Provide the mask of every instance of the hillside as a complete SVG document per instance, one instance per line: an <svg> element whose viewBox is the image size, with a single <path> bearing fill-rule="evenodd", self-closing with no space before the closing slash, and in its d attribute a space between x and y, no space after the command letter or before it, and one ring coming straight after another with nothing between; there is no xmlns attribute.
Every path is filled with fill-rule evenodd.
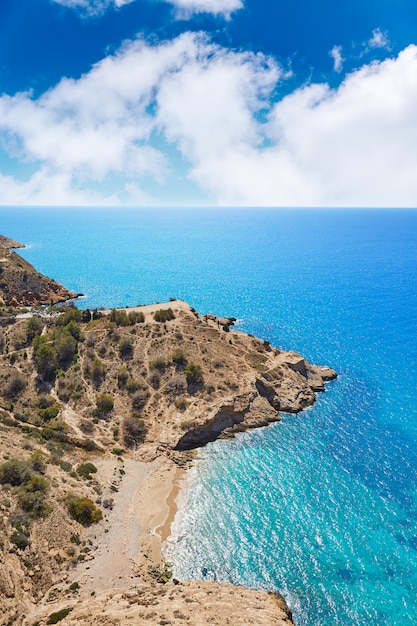
<svg viewBox="0 0 417 626"><path fill-rule="evenodd" d="M324 381L337 376L330 368L313 366L296 353L280 351L262 340L233 330L233 320L199 314L182 301L95 313L65 306L56 318L8 319L0 333L0 599L2 624L41 625L63 620L63 624L143 624L239 624L280 625L292 623L284 601L277 595L206 581L174 582L161 554L161 543L167 536L174 511L173 502L182 473L194 456L195 448L219 437L231 437L240 431L280 420L279 411L298 412L314 402L316 391L324 391Z"/></svg>
<svg viewBox="0 0 417 626"><path fill-rule="evenodd" d="M23 248L24 245L0 235L0 302L5 306L25 306L48 305L66 301L79 295L71 292L55 281L44 276L35 270L34 267L9 248Z"/></svg>

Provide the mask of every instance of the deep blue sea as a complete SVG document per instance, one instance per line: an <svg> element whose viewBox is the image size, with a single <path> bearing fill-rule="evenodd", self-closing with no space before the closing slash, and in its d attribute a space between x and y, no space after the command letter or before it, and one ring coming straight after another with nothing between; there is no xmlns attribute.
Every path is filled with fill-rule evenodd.
<svg viewBox="0 0 417 626"><path fill-rule="evenodd" d="M84 295L78 306L87 307L134 305L180 297L200 311L238 317L237 328L260 336L280 348L299 350L309 361L334 367L340 375L311 409L272 426L239 435L235 440L215 442L202 449L190 476L168 551L175 563L175 576L182 578L203 577L282 591L292 609L297 626L371 625L410 626L417 622L417 211L388 210L156 209L0 209L0 232L29 244L21 253L34 267Z"/></svg>

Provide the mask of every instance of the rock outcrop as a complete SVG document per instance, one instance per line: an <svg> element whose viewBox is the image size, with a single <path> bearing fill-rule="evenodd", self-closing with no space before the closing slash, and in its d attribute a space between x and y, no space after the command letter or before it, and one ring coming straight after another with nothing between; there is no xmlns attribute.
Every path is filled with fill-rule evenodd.
<svg viewBox="0 0 417 626"><path fill-rule="evenodd" d="M82 295L71 292L55 281L44 276L35 270L34 267L17 254L10 248L23 248L24 245L1 235L0 240L0 302L5 306L26 306L49 305L65 301Z"/></svg>

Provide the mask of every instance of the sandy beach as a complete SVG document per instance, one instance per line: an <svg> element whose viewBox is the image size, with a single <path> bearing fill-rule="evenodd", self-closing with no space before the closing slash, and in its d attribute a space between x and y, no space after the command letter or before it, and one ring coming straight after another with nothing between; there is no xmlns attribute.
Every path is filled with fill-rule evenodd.
<svg viewBox="0 0 417 626"><path fill-rule="evenodd" d="M105 509L104 523L90 529L87 536L88 543L92 543L91 550L84 561L77 566L76 570L81 589L87 594L93 591L97 593L116 588L127 588L155 577L157 571L163 571L162 544L169 538L171 524L177 511L176 500L179 492L181 477L186 473L169 460L161 457L150 463L129 459L120 462L114 457L101 460L97 465L100 473L106 477L109 491L102 495L102 501L112 501L111 508Z"/></svg>

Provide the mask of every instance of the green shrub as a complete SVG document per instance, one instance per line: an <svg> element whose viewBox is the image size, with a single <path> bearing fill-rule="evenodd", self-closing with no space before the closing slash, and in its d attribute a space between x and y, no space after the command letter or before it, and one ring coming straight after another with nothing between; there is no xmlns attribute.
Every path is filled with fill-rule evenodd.
<svg viewBox="0 0 417 626"><path fill-rule="evenodd" d="M172 355L172 361L177 365L186 365L187 361L184 353L182 349L178 348L176 349L175 349Z"/></svg>
<svg viewBox="0 0 417 626"><path fill-rule="evenodd" d="M72 335L64 335L58 339L55 344L56 356L57 362L60 367L67 369L74 361L77 355L78 349L77 342Z"/></svg>
<svg viewBox="0 0 417 626"><path fill-rule="evenodd" d="M72 607L67 607L69 608L62 609L49 615L47 622L48 626L50 624L55 624L64 619L73 609Z"/></svg>
<svg viewBox="0 0 417 626"><path fill-rule="evenodd" d="M68 333L77 341L79 341L81 337L81 332L79 324L73 320L71 320L64 328L64 330Z"/></svg>
<svg viewBox="0 0 417 626"><path fill-rule="evenodd" d="M110 321L115 323L118 326L128 326L133 325L137 323L144 323L145 319L143 312L132 311L128 313L124 310L113 309L109 316Z"/></svg>
<svg viewBox="0 0 417 626"><path fill-rule="evenodd" d="M122 338L119 344L119 354L122 359L131 359L133 356L133 350L134 350L132 341L130 338L124 337L126 338Z"/></svg>
<svg viewBox="0 0 417 626"><path fill-rule="evenodd" d="M91 480L92 478L91 474L96 473L97 473L97 469L95 465L91 463L88 463L90 462L79 465L76 471L78 475L82 476L83 478L87 480Z"/></svg>
<svg viewBox="0 0 417 626"><path fill-rule="evenodd" d="M105 376L105 365L97 358L92 361L91 367L90 374L94 384L98 386L100 385Z"/></svg>
<svg viewBox="0 0 417 626"><path fill-rule="evenodd" d="M111 412L114 407L114 402L113 397L108 394L100 394L96 396L96 405L98 410L101 414L105 414Z"/></svg>
<svg viewBox="0 0 417 626"><path fill-rule="evenodd" d="M143 312L139 311L133 311L128 313L128 319L130 324L133 325L137 323L144 323L145 319Z"/></svg>
<svg viewBox="0 0 417 626"><path fill-rule="evenodd" d="M29 480L32 474L30 465L24 461L14 459L7 461L0 466L0 484L8 484L12 486L20 486Z"/></svg>
<svg viewBox="0 0 417 626"><path fill-rule="evenodd" d="M129 378L126 382L125 388L128 393L133 393L137 390L147 388L144 384L133 378Z"/></svg>
<svg viewBox="0 0 417 626"><path fill-rule="evenodd" d="M169 321L175 319L175 315L172 309L168 308L169 309L162 309L158 310L154 313L154 317L155 321L160 322L164 322Z"/></svg>
<svg viewBox="0 0 417 626"><path fill-rule="evenodd" d="M122 389L123 388L125 387L127 382L129 378L129 374L127 369L123 367L124 368L120 368L117 374L118 387Z"/></svg>
<svg viewBox="0 0 417 626"><path fill-rule="evenodd" d="M102 518L102 510L96 507L92 500L86 497L82 497L75 495L67 497L67 505L69 513L76 521L85 526L88 526L101 520Z"/></svg>
<svg viewBox="0 0 417 626"><path fill-rule="evenodd" d="M39 411L39 415L43 421L50 421L58 416L59 412L59 406L55 404L55 405L49 407L41 410Z"/></svg>
<svg viewBox="0 0 417 626"><path fill-rule="evenodd" d="M185 368L184 372L188 383L197 383L202 382L203 377L202 374L202 369L200 366L193 363L189 363Z"/></svg>
<svg viewBox="0 0 417 626"><path fill-rule="evenodd" d="M31 543L28 535L18 530L15 530L12 534L10 538L10 541L14 544L21 550L25 550Z"/></svg>
<svg viewBox="0 0 417 626"><path fill-rule="evenodd" d="M178 410L182 412L186 410L188 408L189 404L189 402L183 397L178 399L175 402L175 406Z"/></svg>

